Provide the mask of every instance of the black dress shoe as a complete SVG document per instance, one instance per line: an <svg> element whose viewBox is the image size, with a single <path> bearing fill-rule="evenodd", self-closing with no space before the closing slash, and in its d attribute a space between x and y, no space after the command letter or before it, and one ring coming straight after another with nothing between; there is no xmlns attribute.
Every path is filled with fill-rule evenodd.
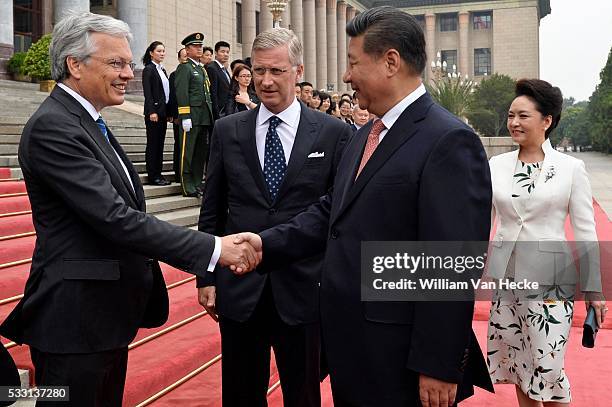
<svg viewBox="0 0 612 407"><path fill-rule="evenodd" d="M156 179L149 181L149 185L161 186L165 186L170 185L170 182L160 179Z"/></svg>
<svg viewBox="0 0 612 407"><path fill-rule="evenodd" d="M187 197L192 197L201 198L202 196L201 192L195 191L194 192L185 194L184 196Z"/></svg>

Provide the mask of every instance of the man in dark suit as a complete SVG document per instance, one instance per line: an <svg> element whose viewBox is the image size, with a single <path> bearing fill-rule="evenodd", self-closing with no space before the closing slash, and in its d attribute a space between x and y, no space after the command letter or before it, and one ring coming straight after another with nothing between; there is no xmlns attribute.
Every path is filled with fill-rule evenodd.
<svg viewBox="0 0 612 407"><path fill-rule="evenodd" d="M231 73L227 67L230 55L230 44L225 41L220 41L215 44L215 59L206 66L211 78L211 87L214 87L214 92L212 95L219 117L225 116L224 108L229 97L230 91Z"/></svg>
<svg viewBox="0 0 612 407"><path fill-rule="evenodd" d="M326 193L333 183L335 170L345 143L352 134L348 126L339 120L308 108L295 98L294 85L303 72L302 47L294 33L286 29L276 29L259 34L254 41L252 55L255 88L262 103L258 108L221 118L215 125L207 179L198 230L223 234L242 230L259 231L287 221ZM209 311L211 316L218 314L222 339L223 406L265 406L269 378L270 348L274 348L285 406L320 406L319 337L318 287L322 255L316 254L270 273L236 276L227 269L218 268L203 279L198 277L200 301Z"/></svg>
<svg viewBox="0 0 612 407"><path fill-rule="evenodd" d="M338 166L333 191L290 222L262 232L264 261L258 270L263 272L277 269L276 265L313 255L326 248L320 288L321 327L323 348L329 369L335 406L425 406L451 406L473 394L473 384L492 390L486 364L471 327L474 302L367 302L361 300L361 242L366 241L488 241L491 201L490 175L486 155L478 136L460 120L433 102L420 80L426 64L425 43L422 29L413 17L392 7L377 7L359 14L346 26L349 37L349 66L343 77L359 94L360 105L379 117L356 133L350 141ZM258 248L262 240L253 239L252 243Z"/></svg>
<svg viewBox="0 0 612 407"><path fill-rule="evenodd" d="M56 404L64 406L121 406L127 363L127 347L141 327L155 327L164 323L168 315L168 296L157 258L190 273L202 276L217 263L255 267L258 256L250 247L233 245L231 237L222 238L165 223L146 213L144 192L137 173L99 113L104 107L123 103L126 85L134 76L131 50L128 41L131 37L128 25L111 17L87 13L70 13L55 26L50 51L53 78L58 85L25 125L19 147L19 158L29 196L37 238L30 272L23 298L0 327L0 334L18 343L29 344L38 386L69 386L70 402Z"/></svg>

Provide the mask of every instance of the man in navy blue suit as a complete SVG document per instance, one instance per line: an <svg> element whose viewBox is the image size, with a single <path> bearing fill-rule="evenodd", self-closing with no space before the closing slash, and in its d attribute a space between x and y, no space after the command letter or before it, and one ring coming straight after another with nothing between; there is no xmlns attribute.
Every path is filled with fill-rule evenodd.
<svg viewBox="0 0 612 407"><path fill-rule="evenodd" d="M256 247L263 245L264 266L258 272L274 269L268 264L292 261L325 250L320 292L321 327L323 348L330 374L335 406L427 406L450 406L472 395L474 385L492 390L486 364L472 329L473 302L369 302L360 300L361 242L366 241L486 241L490 232L491 184L486 154L478 137L471 128L433 101L422 83L421 75L426 65L425 41L422 29L413 17L392 7L377 7L359 14L346 27L350 38L347 70L343 77L359 94L359 105L379 118L360 129L347 145L338 167L332 192L287 223L254 235L243 235Z"/></svg>

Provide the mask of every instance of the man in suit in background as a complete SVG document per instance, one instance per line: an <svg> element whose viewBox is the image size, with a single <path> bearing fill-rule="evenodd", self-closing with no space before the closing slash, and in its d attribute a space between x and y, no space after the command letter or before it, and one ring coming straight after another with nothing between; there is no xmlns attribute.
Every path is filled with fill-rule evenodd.
<svg viewBox="0 0 612 407"><path fill-rule="evenodd" d="M230 56L230 44L225 41L220 41L215 44L215 59L207 65L211 77L211 81L215 88L213 96L219 117L223 117L225 115L224 108L229 97L230 91L231 73L227 68Z"/></svg>
<svg viewBox="0 0 612 407"><path fill-rule="evenodd" d="M215 118L214 104L211 97L212 87L206 70L199 60L202 54L204 35L200 33L192 33L181 42L185 47L188 59L186 63L180 64L177 68L174 80L178 109L178 113L182 128L181 141L180 180L184 197L201 197L201 186L208 160L210 136Z"/></svg>
<svg viewBox="0 0 612 407"><path fill-rule="evenodd" d="M330 374L335 406L426 406L451 406L473 394L473 384L492 390L486 364L472 329L473 302L397 302L385 301L369 302L361 300L361 242L366 241L488 241L491 204L491 188L488 162L481 142L473 129L433 102L420 79L426 65L425 38L419 23L410 15L391 7L376 7L361 13L347 24L349 64L343 80L359 93L359 104L380 118L365 126L352 137L338 166L333 192L288 223L262 232L265 266L257 269L264 272L276 269L275 265L314 255L326 248L320 291L322 341ZM251 243L258 247L261 241Z"/></svg>
<svg viewBox="0 0 612 407"><path fill-rule="evenodd" d="M0 327L0 334L18 343L29 344L38 386L69 386L70 401L48 404L66 406L121 406L126 372L128 346L140 328L161 326L168 317L168 294L157 258L190 273L202 276L217 264L254 267L259 256L250 247L233 245L232 237L222 238L165 223L146 213L144 192L137 173L99 113L104 107L123 103L128 82L134 77L129 28L124 22L106 16L86 13L69 13L55 25L50 50L52 78L59 83L25 125L19 147L19 159L27 188L37 237L32 263L23 298Z"/></svg>
<svg viewBox="0 0 612 407"><path fill-rule="evenodd" d="M352 112L353 122L350 126L353 130L355 132L362 128L362 127L366 125L369 120L370 115L367 109L362 109L357 102L353 107Z"/></svg>
<svg viewBox="0 0 612 407"><path fill-rule="evenodd" d="M339 120L308 108L295 98L294 85L303 73L302 47L295 34L286 29L274 29L258 35L254 41L252 55L254 82L261 105L255 109L231 115L215 123L209 168L199 223L199 230L224 234L241 230L260 231L288 220L324 195L333 183L336 167L345 143L352 134L348 126ZM280 376L284 402L288 406L320 406L319 379L319 338L318 287L322 255L318 254L293 263L271 273L236 276L225 268L219 268L198 280L200 302L213 316L218 313L222 340L223 364L223 406L265 406L269 378L270 348L274 349Z"/></svg>
<svg viewBox="0 0 612 407"><path fill-rule="evenodd" d="M170 96L167 108L173 118L174 147L173 150L173 164L174 178L175 182L180 182L180 135L182 126L178 118L178 108L176 100L176 94L174 80L176 70L169 75L170 92ZM187 61L187 56L185 48L181 48L177 54L178 63L181 64Z"/></svg>

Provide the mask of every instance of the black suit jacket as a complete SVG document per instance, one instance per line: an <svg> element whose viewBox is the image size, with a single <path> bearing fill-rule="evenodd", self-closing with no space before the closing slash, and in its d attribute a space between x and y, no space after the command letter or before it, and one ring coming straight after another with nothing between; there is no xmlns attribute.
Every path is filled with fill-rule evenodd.
<svg viewBox="0 0 612 407"><path fill-rule="evenodd" d="M125 347L133 340L139 327L162 325L167 318L168 304L167 293L159 265L154 259L159 259L191 273L204 275L214 249L214 236L171 225L145 213L145 196L138 175L113 135L109 134L113 150L88 112L71 96L57 86L25 125L19 147L19 158L32 208L32 216L37 236L30 274L25 287L24 297L0 327L0 334L18 343L25 343L45 352L60 353L89 353ZM133 189L116 156L115 151L128 169Z"/></svg>
<svg viewBox="0 0 612 407"><path fill-rule="evenodd" d="M355 177L371 125L366 125L353 136L338 167L333 192L288 223L262 232L264 262L285 262L312 255L326 248L321 283L321 322L323 341L334 390L338 396L353 405L367 406L388 405L416 405L418 398L416 372L458 384L458 401L473 394L472 383L492 389L486 365L472 329L473 302L362 302L360 295L361 241L488 241L492 192L487 158L479 138L469 127L435 103L426 93L407 108L387 133L355 182ZM268 267L261 270L273 270L277 267Z"/></svg>
<svg viewBox="0 0 612 407"><path fill-rule="evenodd" d="M258 232L270 227L287 221L323 196L333 184L336 167L340 159L345 143L351 135L349 126L334 118L307 108L301 103L301 116L286 174L276 198L272 201L265 183L256 147L255 127L259 108L231 115L217 121L213 134L211 151L199 224L199 230L225 235L242 231ZM318 301L319 281L322 253L316 253L268 274L251 273L237 277L225 268L219 268L207 277L216 277L216 309L220 315L240 322L247 320L255 309L267 279L270 279L274 300L280 316L288 324L308 323L318 321ZM198 286L208 285L204 279L198 279Z"/></svg>
<svg viewBox="0 0 612 407"><path fill-rule="evenodd" d="M225 116L225 106L230 94L230 82L224 72L216 61L213 61L206 66L211 82L211 94L214 106L216 106L218 117L222 117ZM228 72L231 77L231 73L228 70Z"/></svg>
<svg viewBox="0 0 612 407"><path fill-rule="evenodd" d="M146 118L155 112L163 120L172 113L167 108L166 100L164 91L162 81L157 71L156 67L153 63L149 63L144 68L142 74L142 84L145 101L144 102L144 114Z"/></svg>
<svg viewBox="0 0 612 407"><path fill-rule="evenodd" d="M169 80L170 92L169 99L168 103L166 107L167 115L176 119L178 118L178 106L176 98L176 92L174 84L174 80L176 71L173 71L169 76Z"/></svg>

